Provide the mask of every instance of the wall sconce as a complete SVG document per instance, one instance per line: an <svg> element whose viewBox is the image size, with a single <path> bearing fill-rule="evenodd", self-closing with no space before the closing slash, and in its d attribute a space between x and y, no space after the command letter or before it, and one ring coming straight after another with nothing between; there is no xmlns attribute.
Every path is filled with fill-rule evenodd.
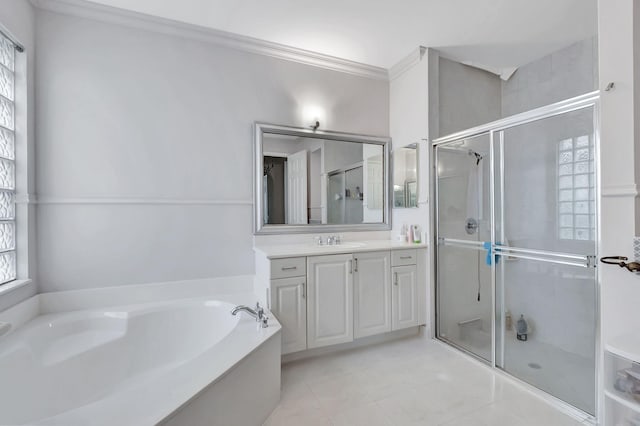
<svg viewBox="0 0 640 426"><path fill-rule="evenodd" d="M326 114L325 109L316 105L306 105L302 111L302 118L304 123L310 123L309 127L314 131L318 130L322 121L326 126Z"/></svg>

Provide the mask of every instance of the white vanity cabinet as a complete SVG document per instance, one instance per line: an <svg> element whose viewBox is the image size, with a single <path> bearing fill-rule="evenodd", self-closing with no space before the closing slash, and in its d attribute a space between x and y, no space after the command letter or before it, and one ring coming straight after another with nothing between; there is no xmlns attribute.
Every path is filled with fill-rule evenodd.
<svg viewBox="0 0 640 426"><path fill-rule="evenodd" d="M282 325L282 353L284 354L307 349L307 314L306 291L306 277L296 277L292 278L287 278L271 280L271 294L270 309Z"/></svg>
<svg viewBox="0 0 640 426"><path fill-rule="evenodd" d="M421 306L418 280L417 263L418 255L417 250L413 249L407 250L398 250L393 252L392 259L392 279L393 283L392 290L392 330L398 330L419 325L420 323L420 310Z"/></svg>
<svg viewBox="0 0 640 426"><path fill-rule="evenodd" d="M270 295L267 306L278 319L282 326L282 353L284 354L307 349L307 309L306 294L307 290L306 273L306 257L293 257L272 260L269 264L269 274L270 280L269 291Z"/></svg>
<svg viewBox="0 0 640 426"><path fill-rule="evenodd" d="M256 267L255 290L260 302L266 305L282 324L282 354L346 343L358 339L426 324L427 270L426 247L388 242L369 242L354 250L343 249L339 246L302 248L291 246L256 248Z"/></svg>
<svg viewBox="0 0 640 426"><path fill-rule="evenodd" d="M353 341L353 258L351 254L339 254L337 255L313 256L307 258L307 282L308 286L307 307L307 345L309 349Z"/></svg>
<svg viewBox="0 0 640 426"><path fill-rule="evenodd" d="M391 331L391 317L392 313L391 296L391 255L389 251L354 253L354 338L359 338Z"/></svg>

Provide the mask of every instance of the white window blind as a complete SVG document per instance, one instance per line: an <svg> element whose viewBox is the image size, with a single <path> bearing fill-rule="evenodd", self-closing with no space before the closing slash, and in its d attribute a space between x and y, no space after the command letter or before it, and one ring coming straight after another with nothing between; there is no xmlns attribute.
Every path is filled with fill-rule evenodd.
<svg viewBox="0 0 640 426"><path fill-rule="evenodd" d="M0 34L0 285L16 279L16 252L15 191L15 83L15 45L9 40Z"/></svg>

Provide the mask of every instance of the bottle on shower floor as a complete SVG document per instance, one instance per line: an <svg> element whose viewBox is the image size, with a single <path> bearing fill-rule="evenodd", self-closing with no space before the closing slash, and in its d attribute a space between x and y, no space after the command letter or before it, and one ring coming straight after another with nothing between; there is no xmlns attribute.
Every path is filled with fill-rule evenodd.
<svg viewBox="0 0 640 426"><path fill-rule="evenodd" d="M516 326L517 339L521 341L527 341L528 337L527 335L528 333L528 326L527 322L524 318L524 314L521 314L521 318L517 321Z"/></svg>

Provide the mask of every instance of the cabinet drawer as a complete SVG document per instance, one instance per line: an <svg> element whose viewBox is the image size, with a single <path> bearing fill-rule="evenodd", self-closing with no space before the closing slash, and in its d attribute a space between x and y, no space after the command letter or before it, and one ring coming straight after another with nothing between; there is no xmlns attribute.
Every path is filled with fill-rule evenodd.
<svg viewBox="0 0 640 426"><path fill-rule="evenodd" d="M397 266L412 265L416 264L417 253L417 249L405 249L403 250L396 250L392 251L392 266Z"/></svg>
<svg viewBox="0 0 640 426"><path fill-rule="evenodd" d="M271 279L287 278L291 277L304 276L306 275L306 257L297 257L295 258L291 258L275 259L271 260Z"/></svg>

